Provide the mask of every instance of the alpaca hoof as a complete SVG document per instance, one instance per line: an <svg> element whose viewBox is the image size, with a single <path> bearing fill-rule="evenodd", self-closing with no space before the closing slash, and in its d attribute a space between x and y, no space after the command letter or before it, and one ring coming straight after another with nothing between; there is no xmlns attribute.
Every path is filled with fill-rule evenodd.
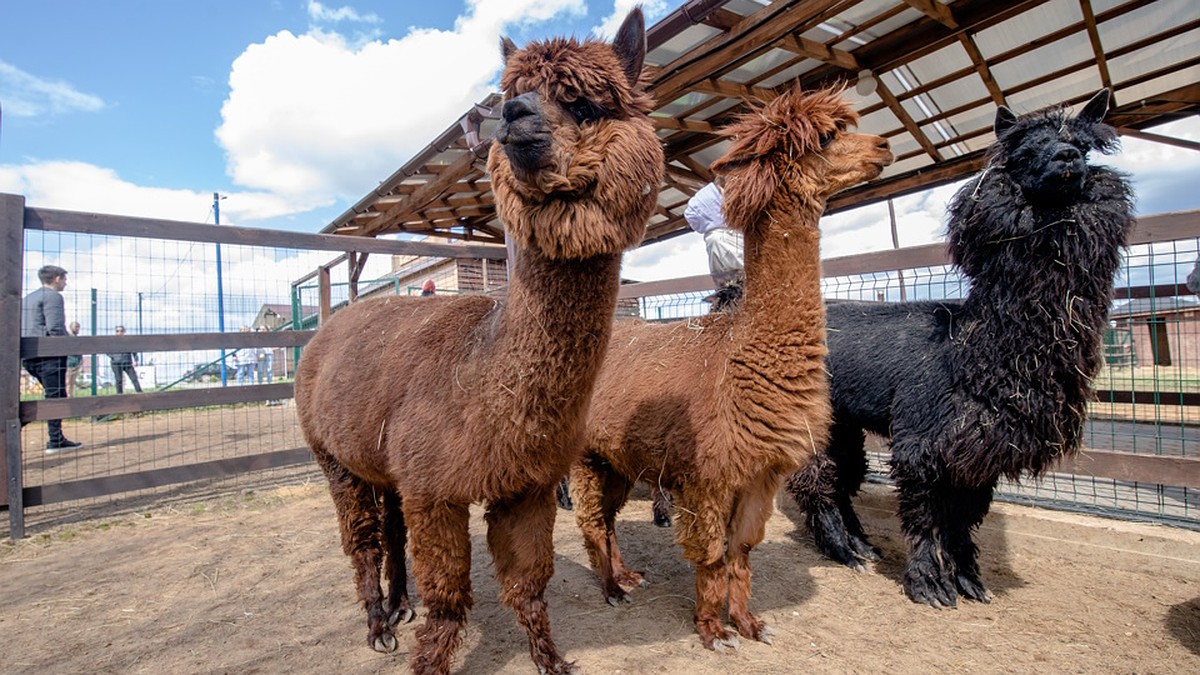
<svg viewBox="0 0 1200 675"><path fill-rule="evenodd" d="M773 641L774 631L769 626L764 624L757 637L758 641L762 642L769 645L773 645Z"/></svg>
<svg viewBox="0 0 1200 675"><path fill-rule="evenodd" d="M577 675L581 672L574 662L561 661L548 667L541 664L537 665L539 675Z"/></svg>
<svg viewBox="0 0 1200 675"><path fill-rule="evenodd" d="M847 567L856 572L862 574L866 574L868 571L867 567L860 561L851 561L853 562L847 563Z"/></svg>
<svg viewBox="0 0 1200 675"><path fill-rule="evenodd" d="M734 635L731 634L725 637L716 639L709 648L719 653L724 653L728 650L736 651L740 651L740 640Z"/></svg>
<svg viewBox="0 0 1200 675"><path fill-rule="evenodd" d="M627 593L624 593L620 596L608 596L606 599L609 604L614 607L619 607L621 602L628 604L633 604L633 599L631 595Z"/></svg>
<svg viewBox="0 0 1200 675"><path fill-rule="evenodd" d="M410 608L402 607L389 614L388 625L393 627L401 623L411 623L416 617L416 613Z"/></svg>
<svg viewBox="0 0 1200 675"><path fill-rule="evenodd" d="M372 641L371 646L373 650L382 653L390 653L396 650L398 644L394 635L386 631Z"/></svg>

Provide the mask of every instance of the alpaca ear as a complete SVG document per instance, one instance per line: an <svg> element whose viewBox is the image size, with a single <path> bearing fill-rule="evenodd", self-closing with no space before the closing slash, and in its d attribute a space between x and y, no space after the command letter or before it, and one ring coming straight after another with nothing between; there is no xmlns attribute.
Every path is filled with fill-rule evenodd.
<svg viewBox="0 0 1200 675"><path fill-rule="evenodd" d="M504 64L507 65L508 61L512 55L518 51L517 46L507 37L501 37L501 52Z"/></svg>
<svg viewBox="0 0 1200 675"><path fill-rule="evenodd" d="M613 48L621 63L625 75L630 85L635 85L640 77L646 52L646 45L644 19L641 7L637 6L631 11L622 24L614 39Z"/></svg>
<svg viewBox="0 0 1200 675"><path fill-rule="evenodd" d="M1078 119L1092 124L1096 124L1102 121L1108 111L1111 94L1109 89L1105 88L1096 93L1086 105L1078 116Z"/></svg>
<svg viewBox="0 0 1200 675"><path fill-rule="evenodd" d="M1005 106L1002 105L998 107L994 123L994 134L998 137L1014 125L1017 118L1015 114Z"/></svg>

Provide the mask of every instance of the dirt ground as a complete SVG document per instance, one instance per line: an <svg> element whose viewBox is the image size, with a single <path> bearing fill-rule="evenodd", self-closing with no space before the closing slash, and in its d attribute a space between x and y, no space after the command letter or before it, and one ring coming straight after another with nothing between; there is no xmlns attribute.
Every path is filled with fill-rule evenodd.
<svg viewBox="0 0 1200 675"><path fill-rule="evenodd" d="M618 530L628 562L646 572L651 587L634 592L635 604L613 609L604 603L590 571L571 514L560 512L555 531L556 573L547 591L556 642L587 673L972 672L1097 672L1200 673L1200 533L997 504L980 533L984 578L996 596L992 605L968 603L943 611L909 603L897 584L904 555L888 487L871 485L860 501L860 513L887 558L865 575L821 559L798 528L795 509L782 501L762 545L754 552L754 608L776 630L775 645L744 642L738 652L719 654L703 650L691 630L692 575L666 531L651 526L648 501L635 499L622 515ZM365 644L365 617L355 600L348 561L340 551L332 507L324 486L316 482L57 528L0 548L0 587L5 607L0 616L0 671L63 673L405 673L413 623L398 630L401 648L391 656L374 653ZM524 635L508 611L499 605L478 509L473 524L475 609L453 668L460 673L532 673Z"/></svg>

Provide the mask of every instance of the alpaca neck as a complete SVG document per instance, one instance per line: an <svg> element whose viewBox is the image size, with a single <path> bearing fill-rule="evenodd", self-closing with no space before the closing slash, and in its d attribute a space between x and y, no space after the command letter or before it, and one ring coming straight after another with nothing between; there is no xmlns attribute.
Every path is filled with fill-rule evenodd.
<svg viewBox="0 0 1200 675"><path fill-rule="evenodd" d="M529 407L536 408L542 404L568 418L587 401L608 342L619 283L620 255L603 255L581 260L553 260L532 249L519 252L510 283L508 297L494 326L492 352L506 355L497 365L513 371L498 376L514 394L523 389Z"/></svg>
<svg viewBox="0 0 1200 675"><path fill-rule="evenodd" d="M742 445L771 446L783 469L802 460L806 453L823 441L826 428L818 411L821 400L828 406L828 387L824 371L824 357L826 353L824 305L820 293L819 233L817 227L820 207L789 204L785 206L774 205L745 232L745 295L740 308L734 315L722 393L727 403L721 407L733 416L729 428L742 429L746 420L771 420L771 424L737 441Z"/></svg>
<svg viewBox="0 0 1200 675"><path fill-rule="evenodd" d="M738 324L752 335L763 332L765 337L773 339L784 333L806 343L824 343L824 306L820 294L819 231L817 225L823 205L804 203L793 208L772 207L745 232L745 294Z"/></svg>

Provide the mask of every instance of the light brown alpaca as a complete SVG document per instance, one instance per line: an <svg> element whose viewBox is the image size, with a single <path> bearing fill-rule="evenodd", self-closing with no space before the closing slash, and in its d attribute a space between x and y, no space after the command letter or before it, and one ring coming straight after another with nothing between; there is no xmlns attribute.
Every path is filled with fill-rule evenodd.
<svg viewBox="0 0 1200 675"><path fill-rule="evenodd" d="M858 117L834 90L804 94L795 90L744 116L724 132L734 138L727 152L712 168L725 176L724 211L728 224L745 232L745 297L739 309L666 325L618 321L596 390L587 425L587 450L583 461L572 469L572 492L590 560L609 603L631 600L625 589L645 583L641 574L625 568L612 524L636 479L647 477L670 491L675 499L677 541L696 570L695 625L703 644L712 650L737 645L737 637L723 626L721 614L727 598L730 618L742 636L770 643L770 629L750 612L750 550L761 541L780 481L826 442L831 413L824 367L825 327L820 282L818 222L827 198L850 185L873 178L893 159L885 138L845 132Z"/></svg>
<svg viewBox="0 0 1200 675"><path fill-rule="evenodd" d="M296 402L304 434L330 482L345 553L351 557L357 591L368 615L368 645L384 652L397 648L392 626L414 617L407 590L404 548L409 533L417 590L428 612L410 659L417 673L446 673L472 605L468 505L486 502L487 540L504 601L528 633L531 657L541 672L572 672L552 642L543 591L553 571L554 486L581 454L585 411L611 331L622 251L639 242L656 199L663 169L663 154L647 116L652 104L638 83L645 50L643 15L632 12L612 43L558 39L531 44L521 51L504 39L503 120L488 161L499 213L518 250L506 300L478 297L389 298L356 303L333 316L306 347L296 378ZM380 565L391 583L385 603L381 588Z"/></svg>

